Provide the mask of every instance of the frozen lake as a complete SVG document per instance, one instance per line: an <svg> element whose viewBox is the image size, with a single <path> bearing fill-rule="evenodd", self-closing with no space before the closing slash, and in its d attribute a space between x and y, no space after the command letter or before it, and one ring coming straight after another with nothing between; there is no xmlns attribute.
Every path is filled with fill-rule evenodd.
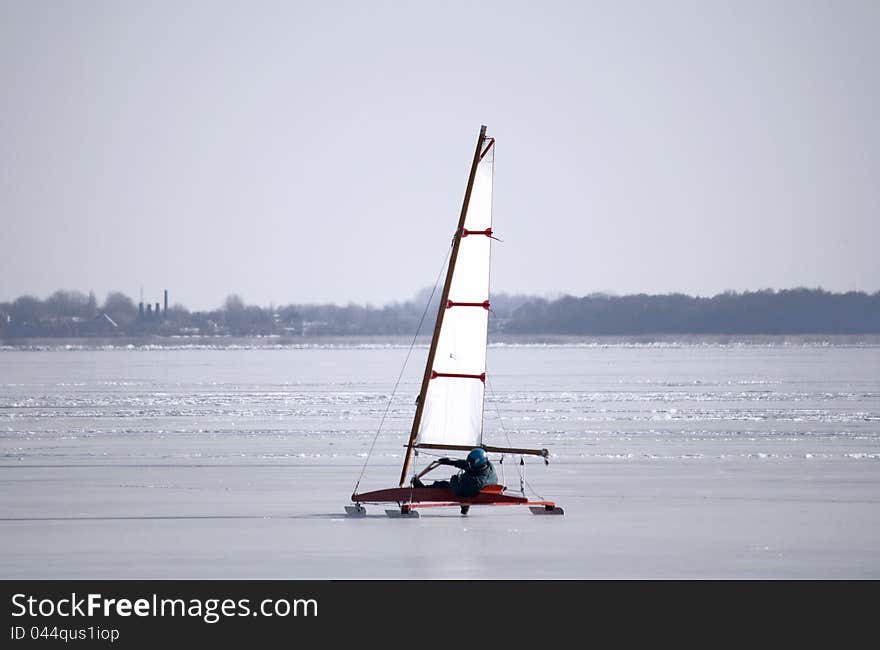
<svg viewBox="0 0 880 650"><path fill-rule="evenodd" d="M527 458L525 477L534 492L565 506L565 517L536 517L518 508L474 508L468 517L434 508L415 520L389 520L376 505L360 520L341 517L363 465L407 349L381 346L290 349L0 350L0 578L880 578L880 346L730 345L495 346L489 349L485 442L550 448L551 465ZM360 484L362 491L396 484L426 351L417 347ZM504 483L518 489L517 458L504 464Z"/></svg>

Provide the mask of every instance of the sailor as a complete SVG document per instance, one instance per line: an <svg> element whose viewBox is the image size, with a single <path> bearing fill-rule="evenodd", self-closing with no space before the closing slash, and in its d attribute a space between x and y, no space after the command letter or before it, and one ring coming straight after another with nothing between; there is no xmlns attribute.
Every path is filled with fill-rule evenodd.
<svg viewBox="0 0 880 650"><path fill-rule="evenodd" d="M449 465L464 471L452 476L450 480L435 481L429 485L423 484L419 477L414 477L411 484L415 487L451 488L457 497L469 497L477 495L483 487L499 484L494 468L485 451L481 448L476 448L469 452L466 460L461 460L446 458L439 459L436 463L440 465Z"/></svg>

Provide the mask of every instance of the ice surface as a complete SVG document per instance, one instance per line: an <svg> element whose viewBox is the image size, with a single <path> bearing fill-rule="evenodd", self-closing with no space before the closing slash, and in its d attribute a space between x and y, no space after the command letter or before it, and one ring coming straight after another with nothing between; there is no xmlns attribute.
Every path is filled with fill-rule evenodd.
<svg viewBox="0 0 880 650"><path fill-rule="evenodd" d="M367 518L347 519L344 513L406 351L388 346L279 349L144 349L0 351L0 578L878 578L880 567L880 347L663 346L509 346L490 348L486 414L486 442L551 448L551 466L527 458L526 478L535 491L565 507L565 517L535 517L523 508L474 508L463 518L456 509L423 511L419 519L388 519L380 506L368 506ZM359 487L363 490L393 486L398 475L424 354L407 371ZM507 485L519 487L515 458L502 466Z"/></svg>

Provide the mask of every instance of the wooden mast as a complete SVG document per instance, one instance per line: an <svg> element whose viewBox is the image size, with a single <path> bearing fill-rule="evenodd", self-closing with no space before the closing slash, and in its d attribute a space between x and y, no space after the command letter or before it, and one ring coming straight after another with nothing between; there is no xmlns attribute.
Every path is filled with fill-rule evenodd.
<svg viewBox="0 0 880 650"><path fill-rule="evenodd" d="M459 250L461 239L477 168L480 160L487 127L482 125L479 134L466 188L458 226L453 239L453 245L437 316L417 405L399 483L400 488L405 485L406 477L411 460L413 445L418 433L424 408L427 390L430 380L441 328L448 301L451 283Z"/></svg>

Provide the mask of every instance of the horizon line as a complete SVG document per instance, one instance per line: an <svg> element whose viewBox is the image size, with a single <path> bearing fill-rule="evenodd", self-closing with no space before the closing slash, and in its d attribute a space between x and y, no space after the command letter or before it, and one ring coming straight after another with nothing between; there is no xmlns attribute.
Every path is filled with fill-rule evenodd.
<svg viewBox="0 0 880 650"><path fill-rule="evenodd" d="M767 293L777 294L787 292L804 291L819 292L834 295L862 294L868 296L880 295L880 289L872 292L865 289L829 290L819 286L811 287L803 285L778 289L770 287L740 290L728 289L712 294L686 293L679 291L655 292L637 292L621 293L605 290L594 291L578 295L570 292L553 291L541 294L497 292L491 296L529 300L544 300L550 302L567 298L579 299L597 297L620 298L649 296L654 297L682 296L695 299L711 299L722 296ZM274 308L292 306L321 306L378 308L415 302L421 298L423 293L430 292L430 288L423 288L410 297L384 303L350 300L342 302L332 301L299 301L279 302L271 301L266 304L248 302L240 293L228 293L216 307L191 309L181 302L169 303L169 308L181 307L190 311L207 311L223 310L230 299L239 299L245 307ZM93 294L97 303L97 293L93 290L67 289L59 288L41 298L33 293L23 293L14 298L0 301L0 305L11 305L23 298L29 298L43 302L60 293L88 298ZM120 290L108 290L104 296L104 303L112 295L123 295L135 304L152 305L155 301L136 300L130 295Z"/></svg>

